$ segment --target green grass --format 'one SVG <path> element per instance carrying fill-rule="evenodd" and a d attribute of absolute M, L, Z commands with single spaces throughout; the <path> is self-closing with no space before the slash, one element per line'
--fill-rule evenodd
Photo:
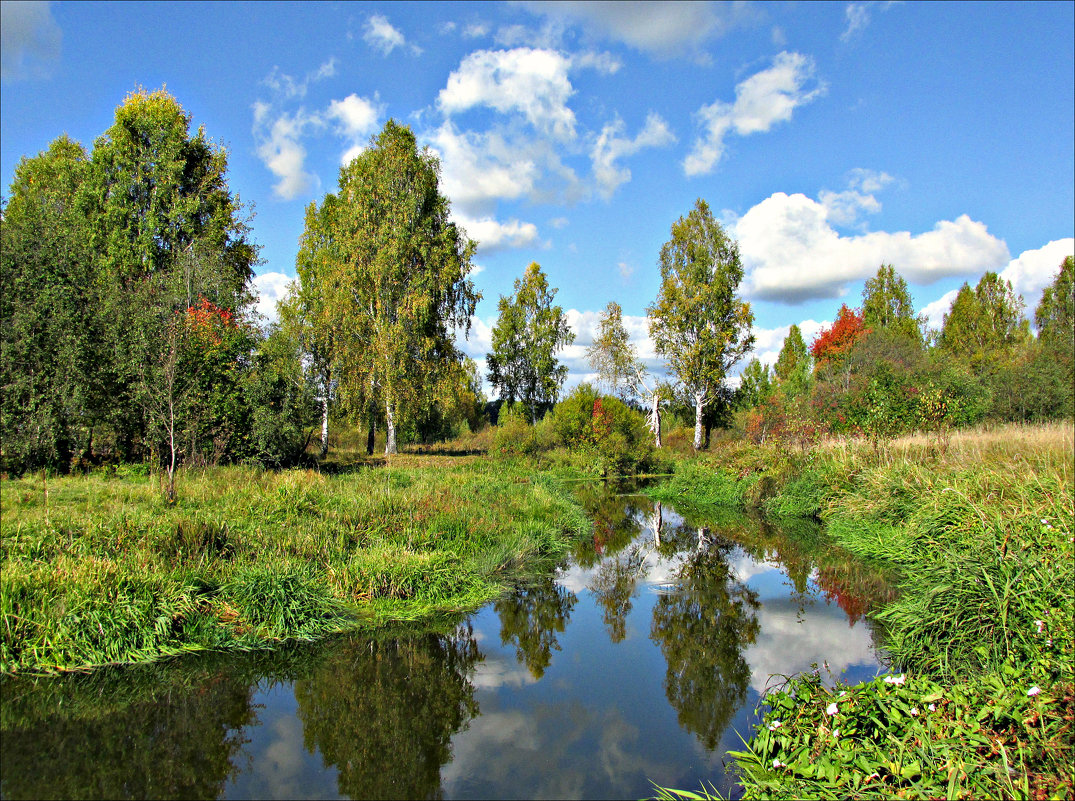
<path fill-rule="evenodd" d="M 927 440 L 896 441 L 876 450 L 859 443 L 830 443 L 809 453 L 789 456 L 775 449 L 746 449 L 740 443 L 679 466 L 670 488 L 678 500 L 752 506 L 772 515 L 816 516 L 825 521 L 828 535 L 851 554 L 899 569 L 899 595 L 872 614 L 887 634 L 884 646 L 894 669 L 908 676 L 903 686 L 875 682 L 848 689 L 848 719 L 840 724 L 824 711 L 837 699 L 811 676 L 795 677 L 766 700 L 772 710 L 737 760 L 746 798 L 941 797 L 1070 798 L 1075 790 L 1072 767 L 1075 757 L 1075 524 L 1072 429 L 1069 424 L 959 433 L 946 452 Z"/>
<path fill-rule="evenodd" d="M 112 663 L 145 661 L 193 650 L 262 647 L 287 639 L 310 639 L 334 632 L 474 608 L 496 597 L 520 571 L 539 569 L 567 549 L 573 537 L 590 529 L 582 510 L 556 482 L 504 464 L 469 458 L 400 456 L 389 467 L 363 467 L 331 475 L 302 470 L 271 472 L 241 466 L 181 472 L 178 504 L 164 503 L 157 478 L 138 470 L 44 479 L 40 475 L 0 482 L 0 558 L 0 670 L 5 673 L 70 670 Z"/>

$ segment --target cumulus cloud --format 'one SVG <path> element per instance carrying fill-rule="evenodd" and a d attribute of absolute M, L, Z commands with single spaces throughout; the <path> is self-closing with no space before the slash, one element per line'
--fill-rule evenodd
<path fill-rule="evenodd" d="M 1040 301 L 1043 290 L 1055 280 L 1061 264 L 1065 257 L 1075 254 L 1075 238 L 1069 238 L 1052 241 L 1038 249 L 1024 251 L 1001 271 L 1000 277 L 1011 282 L 1015 292 L 1021 295 L 1026 305 L 1027 316 L 1032 319 L 1035 310 Z"/>
<path fill-rule="evenodd" d="M 752 331 L 755 338 L 754 348 L 739 362 L 738 368 L 743 368 L 752 358 L 756 358 L 763 364 L 769 366 L 775 365 L 785 339 L 790 331 L 790 324 L 768 329 L 755 327 Z M 816 321 L 811 318 L 797 323 L 800 329 L 804 341 L 808 347 L 821 329 L 831 325 L 831 321 Z"/>
<path fill-rule="evenodd" d="M 542 2 L 528 4 L 531 9 L 553 20 L 580 24 L 589 34 L 621 42 L 637 50 L 662 58 L 686 54 L 695 55 L 705 42 L 757 17 L 757 12 L 746 3 L 718 4 L 691 2 L 664 2 L 609 3 L 563 2 Z"/>
<path fill-rule="evenodd" d="M 378 119 L 383 110 L 373 101 L 352 93 L 342 100 L 332 100 L 325 114 L 326 118 L 333 120 L 337 123 L 337 133 L 350 143 L 341 158 L 341 164 L 347 164 L 364 150 L 365 142 L 378 128 Z"/>
<path fill-rule="evenodd" d="M 442 167 L 441 186 L 446 196 L 452 200 L 453 204 L 473 213 L 491 210 L 496 199 L 515 199 L 529 194 L 534 188 L 539 172 L 534 156 L 514 147 L 500 132 L 492 131 L 484 133 L 460 132 L 449 120 L 428 137 L 431 147 L 440 158 Z"/>
<path fill-rule="evenodd" d="M 513 218 L 503 223 L 491 217 L 470 219 L 457 213 L 453 215 L 458 224 L 464 228 L 468 236 L 478 243 L 478 251 L 485 254 L 508 248 L 517 248 L 532 245 L 538 242 L 538 230 L 535 224 Z"/>
<path fill-rule="evenodd" d="M 60 59 L 62 39 L 62 32 L 53 15 L 49 3 L 13 1 L 5 0 L 0 6 L 0 78 L 5 81 L 49 77 Z"/>
<path fill-rule="evenodd" d="M 745 79 L 736 86 L 736 99 L 733 104 L 718 100 L 700 109 L 696 114 L 703 130 L 683 163 L 684 172 L 688 177 L 711 172 L 723 156 L 725 136 L 733 132 L 741 136 L 769 131 L 776 124 L 790 120 L 795 109 L 812 101 L 825 91 L 825 86 L 815 79 L 816 68 L 812 59 L 799 53 L 782 52 L 775 57 L 772 66 Z"/>
<path fill-rule="evenodd" d="M 508 50 L 480 50 L 467 55 L 456 70 L 450 74 L 446 86 L 438 95 L 437 105 L 444 114 L 450 116 L 478 106 L 486 106 L 502 113 L 516 112 L 521 114 L 538 130 L 562 140 L 575 138 L 575 115 L 567 105 L 567 101 L 574 91 L 568 78 L 571 60 L 557 51 L 522 47 Z"/>
<path fill-rule="evenodd" d="M 306 150 L 300 140 L 306 127 L 321 125 L 321 120 L 315 115 L 307 115 L 301 108 L 294 114 L 282 113 L 272 122 L 268 124 L 269 108 L 264 104 L 255 104 L 254 109 L 255 120 L 254 133 L 257 144 L 256 153 L 270 171 L 280 179 L 273 187 L 275 195 L 284 200 L 290 200 L 306 193 L 319 184 L 317 176 L 305 170 Z"/>
<path fill-rule="evenodd" d="M 821 190 L 818 199 L 826 209 L 829 221 L 837 225 L 849 226 L 855 224 L 863 212 L 872 214 L 881 211 L 881 204 L 873 194 L 894 181 L 893 177 L 886 173 L 873 171 L 857 167 L 849 173 L 848 188 L 840 192 Z"/>
<path fill-rule="evenodd" d="M 396 48 L 408 48 L 414 55 L 418 55 L 423 51 L 418 47 L 412 44 L 408 46 L 403 33 L 392 25 L 384 15 L 376 14 L 368 18 L 363 36 L 364 41 L 372 48 L 379 51 L 385 56 L 389 55 Z"/>
<path fill-rule="evenodd" d="M 256 311 L 270 322 L 276 320 L 276 303 L 287 294 L 288 287 L 295 278 L 278 272 L 268 272 L 255 276 L 252 282 L 254 290 L 257 296 Z"/>
<path fill-rule="evenodd" d="M 943 325 L 943 318 L 949 312 L 958 292 L 957 288 L 946 293 L 936 300 L 928 304 L 921 309 L 920 315 L 925 317 L 928 327 L 939 331 Z"/>
<path fill-rule="evenodd" d="M 651 112 L 647 116 L 645 125 L 634 139 L 623 136 L 625 126 L 622 120 L 618 118 L 606 124 L 597 138 L 591 151 L 594 177 L 597 183 L 599 193 L 606 199 L 610 198 L 617 188 L 631 178 L 630 170 L 617 164 L 617 160 L 634 154 L 647 147 L 663 147 L 675 142 L 675 137 L 668 125 L 658 114 Z"/>
<path fill-rule="evenodd" d="M 961 214 L 955 221 L 938 221 L 932 230 L 915 235 L 908 232 L 872 232 L 843 237 L 830 225 L 829 210 L 823 203 L 800 194 L 775 193 L 749 210 L 732 225 L 748 275 L 746 294 L 753 298 L 791 303 L 842 296 L 848 284 L 872 276 L 881 263 L 892 263 L 903 276 L 913 283 L 928 284 L 948 276 L 981 274 L 984 270 L 998 270 L 1010 260 L 1006 244 L 989 233 L 985 225 Z"/>

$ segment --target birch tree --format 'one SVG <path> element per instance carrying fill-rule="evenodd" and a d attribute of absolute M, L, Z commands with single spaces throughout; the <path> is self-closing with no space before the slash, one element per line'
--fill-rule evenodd
<path fill-rule="evenodd" d="M 492 351 L 487 358 L 490 383 L 499 390 L 503 399 L 509 402 L 520 400 L 530 408 L 532 423 L 536 423 L 536 406 L 545 403 L 555 403 L 567 373 L 567 368 L 559 363 L 555 354 L 575 339 L 561 307 L 552 304 L 557 290 L 549 287 L 548 280 L 537 263 L 530 263 L 522 279 L 516 279 L 512 297 L 501 296 L 498 304 L 499 318 L 492 332 Z"/>
<path fill-rule="evenodd" d="M 426 149 L 419 151 L 413 132 L 390 119 L 366 150 L 341 169 L 338 195 L 327 195 L 320 209 L 327 256 L 321 280 L 325 331 L 332 334 L 333 366 L 339 380 L 340 401 L 353 413 L 368 413 L 370 402 L 378 402 L 386 420 L 386 455 L 397 452 L 396 431 L 402 422 L 414 419 L 435 395 L 443 392 L 450 366 L 462 360 L 454 343 L 453 328 L 469 332 L 470 318 L 480 297 L 467 277 L 476 245 L 449 218 L 449 201 L 439 191 L 439 161 Z"/>
<path fill-rule="evenodd" d="M 660 249 L 659 265 L 662 281 L 656 302 L 646 310 L 650 318 L 650 330 L 657 352 L 667 358 L 672 369 L 693 401 L 695 412 L 694 449 L 701 450 L 703 439 L 703 414 L 706 405 L 715 401 L 729 369 L 752 347 L 754 340 L 751 330 L 753 315 L 749 306 L 737 294 L 743 274 L 738 245 L 715 219 L 705 201 L 699 199 L 690 213 L 672 224 L 670 240 Z"/>
<path fill-rule="evenodd" d="M 657 448 L 662 447 L 661 432 L 661 402 L 671 395 L 670 388 L 647 371 L 635 348 L 630 341 L 622 320 L 622 309 L 616 302 L 610 301 L 600 317 L 598 336 L 587 350 L 587 357 L 591 366 L 598 375 L 601 382 L 612 392 L 626 398 L 636 397 L 645 399 L 651 407 L 648 422 Z"/>

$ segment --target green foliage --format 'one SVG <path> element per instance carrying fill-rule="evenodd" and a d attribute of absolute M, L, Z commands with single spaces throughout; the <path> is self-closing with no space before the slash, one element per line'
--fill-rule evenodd
<path fill-rule="evenodd" d="M 365 416 L 374 404 L 385 413 L 387 432 L 386 453 L 396 453 L 396 427 L 421 416 L 434 398 L 444 398 L 453 388 L 452 367 L 463 359 L 454 346 L 453 326 L 469 331 L 470 319 L 479 296 L 468 277 L 475 245 L 449 218 L 449 202 L 439 191 L 439 162 L 428 150 L 419 151 L 414 133 L 390 119 L 367 149 L 340 170 L 338 195 L 327 195 L 320 208 L 308 211 L 298 302 L 309 318 L 310 334 L 340 381 L 341 400 L 354 416 Z"/>
<path fill-rule="evenodd" d="M 652 449 L 645 421 L 641 414 L 627 406 L 617 398 L 600 395 L 596 389 L 584 382 L 555 407 L 551 416 L 551 423 L 560 444 L 570 449 L 588 454 L 593 457 L 597 471 L 603 475 L 617 475 L 630 473 L 645 467 L 651 459 Z"/>
<path fill-rule="evenodd" d="M 738 245 L 715 219 L 705 201 L 699 199 L 690 213 L 672 224 L 670 240 L 662 246 L 659 261 L 662 282 L 656 301 L 647 310 L 656 351 L 667 358 L 673 371 L 696 403 L 695 450 L 702 448 L 702 408 L 714 401 L 729 370 L 753 345 L 751 330 L 753 315 L 749 306 L 737 294 L 743 274 Z"/>
<path fill-rule="evenodd" d="M 923 341 L 921 325 L 915 317 L 913 302 L 905 280 L 896 273 L 892 265 L 881 264 L 876 276 L 866 281 L 863 293 L 862 315 L 864 327 L 876 331 L 886 331 L 921 345 Z"/>
<path fill-rule="evenodd" d="M 1029 336 L 1027 324 L 1022 316 L 1023 302 L 1015 293 L 1009 281 L 1000 278 L 996 273 L 986 272 L 973 291 L 966 283 L 960 289 L 949 313 L 945 315 L 939 341 L 940 347 L 966 361 L 977 374 L 989 371 L 992 365 L 1018 342 L 1025 341 Z"/>
<path fill-rule="evenodd" d="M 623 324 L 621 306 L 611 300 L 599 319 L 599 331 L 591 346 L 587 347 L 586 356 L 591 367 L 598 375 L 599 383 L 609 392 L 625 399 L 632 395 L 637 379 L 636 375 L 640 367 L 636 349 L 630 343 L 628 334 Z"/>
<path fill-rule="evenodd" d="M 792 324 L 778 357 L 774 370 L 776 381 L 787 398 L 796 398 L 808 392 L 812 373 L 809 356 L 798 325 Z"/>
<path fill-rule="evenodd" d="M 756 358 L 749 362 L 743 372 L 740 386 L 736 392 L 735 399 L 735 407 L 742 409 L 750 409 L 758 406 L 765 402 L 771 394 L 773 388 L 772 381 L 768 366 L 763 364 Z"/>
<path fill-rule="evenodd" d="M 538 404 L 555 403 L 567 374 L 567 367 L 558 363 L 555 355 L 561 348 L 572 343 L 576 337 L 569 327 L 561 307 L 552 305 L 557 289 L 550 289 L 547 279 L 536 262 L 529 265 L 522 279 L 515 279 L 512 297 L 501 296 L 498 305 L 498 320 L 492 331 L 492 351 L 487 358 L 490 382 L 507 402 L 521 401 L 529 408 L 532 423 L 536 424 Z"/>

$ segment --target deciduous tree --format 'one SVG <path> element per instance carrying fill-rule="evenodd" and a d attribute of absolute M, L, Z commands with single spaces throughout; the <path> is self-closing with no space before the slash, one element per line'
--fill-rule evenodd
<path fill-rule="evenodd" d="M 864 326 L 875 331 L 889 331 L 917 342 L 923 342 L 921 323 L 915 318 L 913 303 L 906 281 L 895 271 L 892 265 L 882 264 L 875 277 L 866 281 L 863 294 L 862 314 Z"/>
<path fill-rule="evenodd" d="M 657 300 L 647 310 L 656 350 L 668 359 L 673 371 L 693 400 L 695 409 L 695 450 L 702 448 L 704 407 L 715 400 L 728 371 L 753 345 L 751 330 L 753 318 L 749 305 L 738 296 L 738 288 L 743 276 L 738 245 L 715 219 L 705 201 L 699 199 L 690 213 L 672 224 L 670 240 L 661 248 L 659 264 L 662 281 Z"/>
<path fill-rule="evenodd" d="M 809 388 L 811 369 L 809 356 L 798 325 L 792 324 L 784 341 L 775 366 L 775 376 L 784 393 L 790 398 L 799 397 L 805 394 Z"/>
<path fill-rule="evenodd" d="M 501 296 L 498 305 L 499 316 L 492 333 L 492 350 L 487 359 L 489 382 L 499 390 L 502 398 L 510 403 L 518 400 L 529 406 L 532 423 L 536 423 L 537 405 L 555 403 L 568 369 L 557 361 L 556 353 L 575 339 L 561 307 L 552 304 L 558 290 L 550 288 L 546 277 L 537 263 L 530 263 L 522 279 L 514 281 L 514 294 L 509 297 Z"/>
<path fill-rule="evenodd" d="M 432 397 L 447 390 L 451 368 L 463 358 L 454 345 L 453 329 L 467 330 L 479 295 L 468 278 L 475 245 L 449 218 L 449 202 L 439 191 L 439 161 L 427 149 L 419 150 L 413 132 L 390 119 L 366 150 L 340 170 L 338 194 L 326 196 L 318 214 L 311 215 L 321 229 L 329 256 L 320 279 L 325 320 L 321 331 L 332 335 L 333 365 L 339 378 L 341 397 L 353 414 L 367 414 L 370 402 L 377 401 L 384 412 L 387 432 L 386 455 L 397 452 L 396 426 L 420 416 Z"/>

